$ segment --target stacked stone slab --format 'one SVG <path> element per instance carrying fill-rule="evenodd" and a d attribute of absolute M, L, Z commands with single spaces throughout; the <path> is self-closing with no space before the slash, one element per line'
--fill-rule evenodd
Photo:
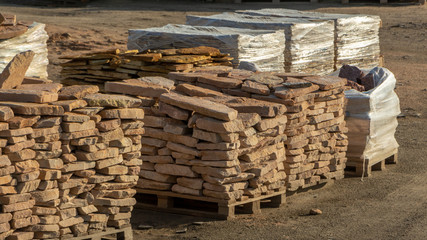
<path fill-rule="evenodd" d="M 95 126 L 96 116 L 85 113 L 87 102 L 81 99 L 70 99 L 64 96 L 60 96 L 62 100 L 54 103 L 63 106 L 66 112 L 63 116 L 61 124 L 63 131 L 61 135 L 62 149 L 62 157 L 63 163 L 62 174 L 59 185 L 60 189 L 61 201 L 59 208 L 59 214 L 60 220 L 59 225 L 60 229 L 59 233 L 62 238 L 76 236 L 80 236 L 88 233 L 90 223 L 88 219 L 90 212 L 88 209 L 93 210 L 93 205 L 94 197 L 91 191 L 96 185 L 91 182 L 91 178 L 94 174 L 95 162 L 81 156 L 92 146 L 97 144 L 98 138 L 98 131 Z"/>
<path fill-rule="evenodd" d="M 38 179 L 40 183 L 37 191 L 32 193 L 33 197 L 36 201 L 35 205 L 33 209 L 33 213 L 38 216 L 40 220 L 38 224 L 30 226 L 27 230 L 34 233 L 34 239 L 55 238 L 59 237 L 59 223 L 62 219 L 56 214 L 59 214 L 61 205 L 60 194 L 62 189 L 61 186 L 62 169 L 64 165 L 62 158 L 61 160 L 62 151 L 60 138 L 62 130 L 61 126 L 63 110 L 62 106 L 52 105 L 51 108 L 57 110 L 51 114 L 38 116 L 31 116 L 37 120 L 33 122 L 33 132 L 32 136 L 35 141 L 33 148 L 36 160 L 40 166 L 40 173 Z"/>
<path fill-rule="evenodd" d="M 177 86 L 177 90 L 183 91 L 187 94 L 202 96 L 218 95 L 219 91 L 231 95 L 276 103 L 286 106 L 286 113 L 287 119 L 285 133 L 287 137 L 285 144 L 287 149 L 285 167 L 287 175 L 287 185 L 289 191 L 294 191 L 300 188 L 306 188 L 320 183 L 327 179 L 333 178 L 338 179 L 344 176 L 341 170 L 345 165 L 346 139 L 346 129 L 342 117 L 345 105 L 343 95 L 345 80 L 333 77 L 327 77 L 321 78 L 304 74 L 288 73 L 254 73 L 242 70 L 223 71 L 222 69 L 206 69 L 191 73 L 170 73 L 169 77 L 180 83 L 186 83 Z M 194 85 L 206 88 L 202 91 L 196 91 Z M 260 109 L 252 108 L 252 112 L 260 113 Z M 338 145 L 333 144 L 337 141 Z"/>
<path fill-rule="evenodd" d="M 62 84 L 46 83 L 17 85 L 18 89 L 0 90 L 0 99 L 19 99 L 27 102 L 0 102 L 0 142 L 1 146 L 0 165 L 0 201 L 2 205 L 0 215 L 0 239 L 50 239 L 71 238 L 105 230 L 109 227 L 121 228 L 129 226 L 132 207 L 136 200 L 132 198 L 135 193 L 134 187 L 138 180 L 140 160 L 143 109 L 139 108 L 141 100 L 124 96 L 119 96 L 96 94 L 98 86 L 71 86 L 62 88 Z M 136 108 L 126 108 L 132 106 Z"/>
<path fill-rule="evenodd" d="M 286 116 L 283 115 L 286 109 L 283 105 L 247 99 L 241 102 L 239 98 L 227 96 L 218 92 L 188 84 L 181 84 L 176 87 L 176 92 L 168 93 L 173 87 L 173 81 L 163 78 L 157 89 L 153 88 L 149 89 L 145 79 L 112 83 L 106 83 L 106 90 L 113 92 L 154 97 L 154 101 L 144 101 L 146 115 L 144 119 L 146 132 L 142 139 L 143 164 L 141 168 L 140 177 L 137 188 L 166 191 L 199 196 L 206 196 L 225 200 L 234 201 L 269 193 L 279 190 L 284 190 L 286 175 L 284 171 L 284 164 L 285 152 L 284 148 Z"/>
<path fill-rule="evenodd" d="M 89 223 L 89 230 L 103 230 L 106 226 L 120 228 L 130 226 L 130 222 L 131 212 L 136 201 L 133 197 L 136 192 L 133 188 L 137 183 L 141 162 L 141 136 L 144 132 L 142 119 L 144 118 L 144 110 L 140 108 L 141 100 L 136 98 L 121 95 L 101 94 L 90 94 L 84 98 L 87 102 L 89 107 L 85 111 L 93 112 L 93 116 L 96 116 L 96 127 L 99 132 L 98 141 L 89 148 L 90 152 L 80 153 L 77 156 L 89 161 L 94 161 L 95 170 L 93 176 L 88 180 L 94 187 L 91 192 L 94 198 L 93 205 L 99 211 L 89 214 L 86 218 Z"/>
<path fill-rule="evenodd" d="M 148 76 L 164 76 L 170 72 L 187 72 L 195 68 L 203 66 L 232 66 L 230 61 L 234 59 L 227 54 L 221 53 L 218 49 L 210 47 L 202 47 L 175 49 L 149 50 L 140 53 L 136 50 L 122 52 L 118 50 L 103 52 L 94 52 L 78 56 L 68 56 L 62 58 L 70 60 L 62 64 L 61 77 L 61 84 L 70 85 L 95 84 L 102 90 L 106 81 L 119 81 L 125 79 Z"/>
<path fill-rule="evenodd" d="M 2 207 L 0 225 L 0 238 L 4 239 L 7 237 L 11 238 L 19 236 L 24 237 L 21 239 L 32 239 L 33 235 L 30 233 L 25 233 L 24 227 L 38 223 L 39 219 L 33 215 L 32 208 L 36 202 L 32 197 L 31 192 L 36 191 L 40 181 L 38 178 L 40 172 L 38 163 L 35 159 L 35 152 L 30 148 L 34 145 L 34 141 L 31 137 L 33 130 L 30 125 L 20 129 L 19 122 L 15 121 L 20 117 L 15 116 L 11 108 L 7 107 L 0 107 L 1 115 L 1 130 L 0 134 L 2 151 L 0 169 L 1 174 L 0 178 L 1 185 L 0 200 Z"/>
<path fill-rule="evenodd" d="M 46 220 L 45 216 L 41 216 L 38 211 L 39 208 L 55 208 L 59 203 L 59 193 L 58 186 L 56 181 L 45 181 L 47 169 L 54 171 L 59 171 L 62 167 L 62 160 L 58 158 L 61 154 L 60 149 L 61 144 L 57 142 L 60 130 L 59 123 L 55 126 L 44 126 L 40 124 L 47 118 L 55 118 L 63 113 L 62 107 L 46 105 L 42 102 L 52 102 L 58 100 L 58 94 L 54 92 L 44 92 L 40 93 L 35 90 L 1 90 L 1 95 L 7 95 L 14 99 L 18 98 L 22 101 L 28 102 L 1 102 L 2 109 L 9 109 L 12 114 L 5 125 L 9 127 L 9 130 L 3 130 L 0 134 L 2 137 L 7 139 L 3 153 L 8 156 L 15 170 L 11 176 L 14 178 L 14 195 L 1 196 L 3 205 L 3 212 L 13 212 L 11 222 L 11 227 L 14 231 L 7 239 L 33 239 L 38 238 L 40 231 L 47 230 L 52 226 L 41 226 Z M 59 230 L 56 224 L 51 231 L 55 231 Z M 47 144 L 45 139 L 52 137 Z"/>
<path fill-rule="evenodd" d="M 319 86 L 319 90 L 313 92 L 314 98 L 314 104 L 309 107 L 308 115 L 309 125 L 312 130 L 308 136 L 309 144 L 305 147 L 307 159 L 313 156 L 314 166 L 314 172 L 312 177 L 305 179 L 305 185 L 315 185 L 321 179 L 340 179 L 344 177 L 344 170 L 347 160 L 346 155 L 348 142 L 346 133 L 348 132 L 344 118 L 346 100 L 344 92 L 346 80 L 338 77 L 306 77 L 303 79 Z M 314 157 L 318 153 L 318 158 Z"/>

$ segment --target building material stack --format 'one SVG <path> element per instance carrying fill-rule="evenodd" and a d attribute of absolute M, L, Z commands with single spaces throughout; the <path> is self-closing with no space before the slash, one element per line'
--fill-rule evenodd
<path fill-rule="evenodd" d="M 312 74 L 325 74 L 334 71 L 334 25 L 333 21 L 326 21 L 328 20 L 314 22 L 303 19 L 278 17 L 258 16 L 253 16 L 244 14 L 230 13 L 224 13 L 210 16 L 187 16 L 187 24 L 191 25 L 206 26 L 227 27 L 251 29 L 264 30 L 285 30 L 285 48 L 284 54 L 285 64 L 285 72 L 304 72 Z"/>
<path fill-rule="evenodd" d="M 57 83 L 46 83 L 42 80 L 31 79 L 32 84 L 23 84 L 25 71 L 30 64 L 34 53 L 30 52 L 19 53 L 0 75 L 0 139 L 1 147 L 0 166 L 0 194 L 1 210 L 0 235 L 1 239 L 48 239 L 71 238 L 107 230 L 107 227 L 122 228 L 129 227 L 132 207 L 137 201 L 132 197 L 136 192 L 133 188 L 138 180 L 139 167 L 141 163 L 140 153 L 141 147 L 140 138 L 143 133 L 142 122 L 144 111 L 139 106 L 142 100 L 121 95 L 108 95 L 98 94 L 98 86 L 84 85 L 64 87 Z"/>
<path fill-rule="evenodd" d="M 56 179 L 61 176 L 60 171 L 62 164 L 60 148 L 61 144 L 58 144 L 60 130 L 58 125 L 49 127 L 40 124 L 47 118 L 58 118 L 57 116 L 63 114 L 63 109 L 59 107 L 38 103 L 15 103 L 2 102 L 1 105 L 8 106 L 13 109 L 15 116 L 8 121 L 10 128 L 9 133 L 3 131 L 2 135 L 10 135 L 8 138 L 8 145 L 4 151 L 15 164 L 15 177 L 17 181 L 16 192 L 21 195 L 19 198 L 26 202 L 29 207 L 25 211 L 30 215 L 20 215 L 25 218 L 19 218 L 18 213 L 11 226 L 16 230 L 12 236 L 18 236 L 22 239 L 37 239 L 47 234 L 57 236 L 59 228 L 56 222 L 52 223 L 48 221 L 60 221 L 56 217 L 48 216 L 53 214 L 38 210 L 48 208 L 57 214 L 56 208 L 59 204 L 59 191 Z M 15 92 L 21 96 L 25 92 L 26 96 L 36 95 L 36 91 L 32 90 L 19 90 L 13 91 L 9 90 L 9 93 Z M 57 100 L 57 94 L 44 92 L 45 97 L 49 95 L 55 97 L 46 102 Z M 21 208 L 19 213 L 24 214 L 24 209 Z M 26 192 L 29 197 L 22 198 Z M 22 96 L 20 100 L 26 100 Z"/>
<path fill-rule="evenodd" d="M 206 71 L 200 70 L 193 73 L 170 73 L 169 77 L 179 82 L 186 80 L 188 84 L 183 84 L 177 86 L 177 91 L 183 91 L 187 94 L 199 96 L 218 96 L 218 91 L 240 97 L 252 98 L 243 102 L 247 104 L 254 99 L 286 106 L 285 116 L 287 117 L 286 128 L 284 133 L 287 137 L 285 144 L 287 149 L 285 167 L 287 175 L 288 190 L 292 191 L 322 183 L 321 179 L 341 178 L 344 176 L 342 170 L 345 165 L 346 137 L 346 129 L 343 124 L 344 100 L 343 90 L 344 92 L 345 79 L 330 77 L 321 78 L 305 74 L 285 73 L 254 73 L 247 71 L 234 69 L 228 72 L 223 70 L 206 69 Z M 237 107 L 239 100 L 234 100 L 224 104 L 230 107 Z M 206 87 L 204 91 L 196 90 L 197 88 L 189 84 Z M 254 113 L 260 113 L 260 107 L 249 109 Z M 334 138 L 338 141 L 336 147 Z"/>
<path fill-rule="evenodd" d="M 369 15 L 341 14 L 324 13 L 304 11 L 300 11 L 289 9 L 262 9 L 258 10 L 246 10 L 239 12 L 244 14 L 264 16 L 283 17 L 303 19 L 315 22 L 322 20 L 330 20 L 334 21 L 335 27 L 335 42 L 335 70 L 346 64 L 357 66 L 361 68 L 369 69 L 381 65 L 379 38 L 379 29 L 381 26 L 381 20 L 379 16 Z"/>
<path fill-rule="evenodd" d="M 80 113 L 85 110 L 87 105 L 86 101 L 82 99 L 82 93 L 87 91 L 81 88 L 82 92 L 77 91 L 73 93 L 71 87 L 66 87 L 61 90 L 59 97 L 61 100 L 53 104 L 62 106 L 66 111 L 62 118 L 61 126 L 63 131 L 61 135 L 62 149 L 62 158 L 64 165 L 62 168 L 62 175 L 60 183 L 61 197 L 61 204 L 59 207 L 59 215 L 61 219 L 59 223 L 60 229 L 60 236 L 64 238 L 67 237 L 80 236 L 90 232 L 89 228 L 91 223 L 88 219 L 95 209 L 93 205 L 94 197 L 90 191 L 96 186 L 91 181 L 91 177 L 95 174 L 95 161 L 84 158 L 85 152 L 98 142 L 98 132 L 95 126 L 95 119 L 88 115 Z M 98 91 L 97 87 L 87 86 L 87 88 L 92 88 L 93 91 Z"/>
<path fill-rule="evenodd" d="M 165 26 L 157 28 L 137 29 L 129 30 L 128 45 L 128 49 L 135 49 L 140 51 L 144 51 L 150 49 L 187 48 L 197 46 L 206 46 L 218 48 L 222 52 L 229 53 L 233 59 L 233 64 L 235 68 L 243 61 L 253 63 L 257 65 L 261 71 L 284 71 L 284 57 L 285 39 L 283 38 L 284 30 L 256 30 L 237 28 L 218 27 L 206 26 L 194 26 L 170 24 Z"/>
<path fill-rule="evenodd" d="M 176 89 L 179 93 L 168 93 L 173 87 L 173 81 L 165 79 L 158 79 L 159 85 L 155 96 L 154 87 L 148 90 L 147 77 L 139 80 L 126 80 L 122 82 L 110 82 L 106 84 L 106 90 L 145 97 L 154 97 L 156 101 L 146 102 L 145 133 L 142 139 L 143 145 L 143 163 L 137 187 L 143 189 L 170 191 L 182 194 L 210 197 L 231 202 L 270 193 L 276 191 L 285 190 L 285 176 L 283 163 L 285 152 L 283 142 L 285 137 L 283 133 L 286 119 L 283 115 L 286 109 L 279 104 L 270 104 L 255 100 L 248 102 L 232 102 L 238 98 L 231 97 L 203 88 L 187 84 L 178 85 Z M 253 113 L 254 109 L 259 109 L 261 114 Z"/>
<path fill-rule="evenodd" d="M 121 95 L 101 94 L 91 94 L 84 97 L 89 106 L 85 111 L 92 112 L 97 119 L 96 124 L 99 135 L 96 145 L 92 145 L 93 153 L 83 153 L 81 156 L 87 160 L 95 160 L 95 174 L 93 177 L 94 188 L 91 192 L 94 197 L 94 205 L 98 210 L 97 214 L 92 215 L 88 218 L 90 223 L 88 228 L 103 229 L 107 226 L 117 228 L 121 228 L 130 226 L 130 219 L 133 206 L 136 202 L 133 197 L 136 192 L 133 188 L 136 184 L 138 180 L 139 168 L 142 162 L 140 158 L 140 152 L 141 148 L 140 137 L 144 132 L 142 120 L 144 117 L 144 111 L 140 108 L 141 102 L 139 99 Z"/>
<path fill-rule="evenodd" d="M 96 84 L 102 91 L 105 82 L 148 76 L 164 76 L 173 71 L 184 72 L 190 71 L 195 67 L 216 65 L 225 66 L 231 66 L 231 59 L 228 54 L 221 53 L 218 49 L 207 47 L 198 47 L 186 49 L 167 49 L 152 51 L 148 50 L 140 54 L 137 50 L 123 52 L 116 50 L 101 52 L 94 52 L 78 56 L 63 57 L 70 60 L 62 64 L 61 79 L 62 84 L 69 85 Z"/>
<path fill-rule="evenodd" d="M 1 220 L 1 226 L 0 235 L 2 240 L 9 236 L 18 237 L 21 239 L 33 239 L 34 234 L 24 228 L 39 222 L 39 218 L 33 214 L 32 209 L 38 199 L 32 198 L 32 193 L 38 194 L 40 168 L 39 164 L 35 159 L 36 155 L 32 148 L 35 142 L 31 137 L 33 130 L 31 126 L 35 121 L 31 121 L 21 128 L 20 123 L 19 116 L 15 116 L 14 113 L 10 107 L 0 106 L 1 114 L 1 121 L 2 130 L 0 134 L 2 145 L 1 168 L 1 184 L 0 201 L 2 205 Z"/>

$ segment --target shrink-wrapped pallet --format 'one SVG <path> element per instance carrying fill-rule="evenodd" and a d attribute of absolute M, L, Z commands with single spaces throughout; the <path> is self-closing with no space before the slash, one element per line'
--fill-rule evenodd
<path fill-rule="evenodd" d="M 394 91 L 396 80 L 393 74 L 388 70 L 384 68 L 374 68 L 368 74 L 372 79 L 374 88 L 368 91 L 360 92 L 353 89 L 345 92 L 345 96 L 348 100 L 346 112 L 346 119 L 349 130 L 348 137 L 349 137 L 348 156 L 350 161 L 354 164 L 361 163 L 365 160 L 380 161 L 396 153 L 397 153 L 398 144 L 394 136 L 398 124 L 397 117 L 400 113 L 400 107 L 398 97 Z"/>
<path fill-rule="evenodd" d="M 335 69 L 339 68 L 344 64 L 349 64 L 364 68 L 372 68 L 378 66 L 380 62 L 379 29 L 381 25 L 381 20 L 379 16 L 369 15 L 341 14 L 324 13 L 292 10 L 290 9 L 262 9 L 260 10 L 247 10 L 239 12 L 244 14 L 265 16 L 284 17 L 309 20 L 310 21 L 316 22 L 320 20 L 333 20 L 335 25 Z"/>
<path fill-rule="evenodd" d="M 317 74 L 322 74 L 332 72 L 334 67 L 334 25 L 332 21 L 321 21 L 315 22 L 303 19 L 277 17 L 259 16 L 254 16 L 242 14 L 230 13 L 224 13 L 210 16 L 187 16 L 187 24 L 196 25 L 241 28 L 256 29 L 281 30 L 285 30 L 285 49 L 284 53 L 285 63 L 285 71 L 290 72 L 303 72 Z"/>
<path fill-rule="evenodd" d="M 26 71 L 26 76 L 45 78 L 48 76 L 47 71 L 47 66 L 49 62 L 47 57 L 48 53 L 46 41 L 48 40 L 48 36 L 45 30 L 45 24 L 39 23 L 34 23 L 29 26 L 28 31 L 21 35 L 16 37 L 4 40 L 0 40 L 0 71 L 2 71 L 12 59 L 15 55 L 28 50 L 32 50 L 35 54 L 34 58 L 27 72 Z"/>
<path fill-rule="evenodd" d="M 140 51 L 151 49 L 178 48 L 186 48 L 198 46 L 206 46 L 218 48 L 222 52 L 228 53 L 234 58 L 233 62 L 234 66 L 238 66 L 241 61 L 255 63 L 263 71 L 282 71 L 284 68 L 284 57 L 282 53 L 284 51 L 285 43 L 283 36 L 283 31 L 277 30 L 256 30 L 235 28 L 204 26 L 194 26 L 169 24 L 165 26 L 157 28 L 139 29 L 129 30 L 128 45 L 128 49 L 136 49 Z"/>

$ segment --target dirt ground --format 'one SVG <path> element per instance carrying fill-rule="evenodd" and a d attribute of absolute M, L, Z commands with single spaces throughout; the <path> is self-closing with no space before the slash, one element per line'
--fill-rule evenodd
<path fill-rule="evenodd" d="M 135 238 L 146 239 L 427 239 L 427 83 L 427 6 L 403 5 L 353 4 L 344 6 L 337 3 L 308 4 L 303 2 L 295 3 L 283 3 L 279 5 L 266 4 L 204 4 L 199 2 L 179 1 L 164 1 L 98 0 L 83 8 L 47 8 L 9 5 L 0 2 L 0 11 L 17 14 L 19 20 L 36 21 L 47 24 L 47 30 L 50 36 L 49 45 L 50 62 L 49 71 L 50 79 L 58 79 L 58 56 L 76 54 L 84 51 L 111 48 L 126 48 L 127 29 L 161 26 L 170 23 L 184 23 L 186 14 L 208 15 L 220 12 L 238 9 L 256 9 L 264 7 L 281 7 L 324 12 L 376 14 L 382 17 L 383 25 L 380 32 L 381 49 L 385 59 L 385 66 L 395 74 L 398 81 L 396 90 L 401 100 L 401 107 L 404 117 L 399 118 L 399 125 L 396 136 L 400 145 L 399 154 L 399 165 L 388 165 L 384 172 L 375 172 L 371 178 L 345 178 L 326 188 L 289 197 L 287 205 L 279 209 L 263 209 L 263 214 L 256 216 L 244 215 L 230 221 L 218 221 L 193 217 L 138 210 L 134 210 L 132 222 L 135 229 L 141 224 L 155 226 L 152 230 L 134 230 Z M 307 214 L 311 208 L 318 208 L 323 211 L 323 215 L 311 216 Z M 196 221 L 204 221 L 203 225 L 192 225 Z M 176 231 L 185 229 L 185 233 L 177 234 Z"/>

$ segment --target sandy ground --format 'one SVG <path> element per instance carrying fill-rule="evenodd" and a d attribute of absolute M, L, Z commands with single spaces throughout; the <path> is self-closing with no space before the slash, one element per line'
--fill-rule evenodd
<path fill-rule="evenodd" d="M 8 5 L 0 2 L 1 11 L 17 14 L 19 20 L 36 21 L 46 23 L 48 32 L 51 37 L 49 44 L 50 64 L 49 69 L 50 79 L 58 79 L 58 56 L 76 54 L 84 51 L 111 48 L 126 48 L 127 29 L 161 26 L 170 23 L 184 23 L 186 14 L 210 15 L 219 12 L 240 9 L 256 9 L 264 7 L 280 7 L 325 12 L 378 14 L 384 22 L 380 32 L 382 54 L 385 58 L 385 66 L 393 72 L 398 80 L 397 91 L 401 101 L 401 108 L 406 117 L 399 118 L 399 125 L 396 136 L 400 144 L 398 165 L 388 165 L 384 172 L 375 172 L 371 178 L 345 178 L 326 188 L 289 197 L 287 205 L 279 209 L 264 209 L 260 216 L 243 215 L 232 221 L 216 221 L 208 219 L 138 210 L 134 211 L 132 222 L 135 229 L 141 224 L 155 226 L 152 230 L 134 230 L 135 237 L 142 239 L 427 239 L 427 108 L 427 86 L 426 82 L 427 64 L 427 7 L 414 5 L 386 5 L 388 6 L 355 4 L 345 6 L 335 3 L 309 4 L 304 2 L 275 4 L 245 4 L 239 5 L 190 3 L 186 1 L 104 1 L 98 0 L 83 8 L 46 8 Z M 306 215 L 311 208 L 318 208 L 323 211 L 323 215 L 313 216 Z M 192 225 L 193 221 L 205 221 L 201 226 Z M 187 229 L 186 233 L 176 234 L 177 230 Z"/>

